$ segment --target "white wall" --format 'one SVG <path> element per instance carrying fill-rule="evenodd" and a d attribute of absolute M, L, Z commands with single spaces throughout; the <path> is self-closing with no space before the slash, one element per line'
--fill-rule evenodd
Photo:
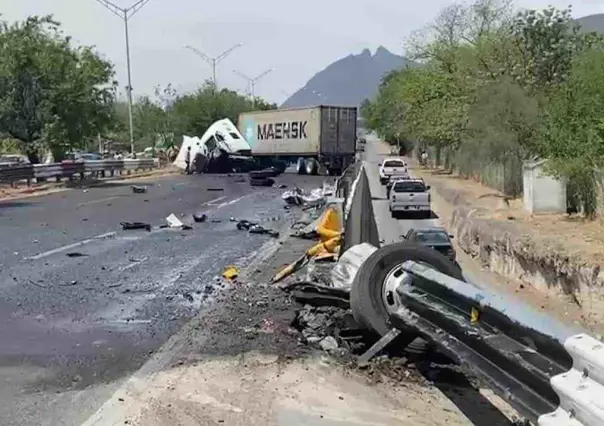
<path fill-rule="evenodd" d="M 525 162 L 523 169 L 523 184 L 524 206 L 525 210 L 531 214 L 548 213 L 566 213 L 566 183 L 561 181 L 543 173 L 543 166 L 547 160 L 538 160 L 540 161 Z"/>

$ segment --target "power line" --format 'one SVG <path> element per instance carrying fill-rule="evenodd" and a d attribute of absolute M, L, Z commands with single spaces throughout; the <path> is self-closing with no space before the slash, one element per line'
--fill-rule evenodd
<path fill-rule="evenodd" d="M 132 87 L 130 54 L 129 37 L 129 30 L 128 25 L 129 19 L 145 5 L 151 0 L 139 0 L 129 8 L 122 8 L 113 3 L 108 0 L 95 0 L 124 21 L 127 67 L 127 75 L 128 83 L 127 88 L 129 121 L 130 141 L 131 152 L 134 153 L 134 140 L 133 117 Z"/>

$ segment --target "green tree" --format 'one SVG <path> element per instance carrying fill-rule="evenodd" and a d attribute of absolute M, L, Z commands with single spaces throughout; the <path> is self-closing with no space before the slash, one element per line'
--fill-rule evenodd
<path fill-rule="evenodd" d="M 201 136 L 213 122 L 227 117 L 236 124 L 240 113 L 255 110 L 261 110 L 276 109 L 277 106 L 258 98 L 252 104 L 251 100 L 231 90 L 225 89 L 215 91 L 212 82 L 207 82 L 195 92 L 178 96 L 172 104 L 171 109 L 179 128 L 180 134 L 196 135 Z"/>
<path fill-rule="evenodd" d="M 50 149 L 57 160 L 61 159 L 68 150 L 81 147 L 111 124 L 115 89 L 113 66 L 102 59 L 90 47 L 73 47 L 70 37 L 63 35 L 59 23 L 48 17 L 34 17 L 10 25 L 6 22 L 0 23 L 0 132 L 20 141 L 21 150 L 37 163 L 41 149 Z"/>
<path fill-rule="evenodd" d="M 604 50 L 592 49 L 581 53 L 572 61 L 567 83 L 556 88 L 544 113 L 541 136 L 538 151 L 543 158 L 549 159 L 549 170 L 553 175 L 568 179 L 576 190 L 580 206 L 587 215 L 594 216 L 596 209 L 596 200 L 595 193 L 597 173 L 604 165 Z"/>

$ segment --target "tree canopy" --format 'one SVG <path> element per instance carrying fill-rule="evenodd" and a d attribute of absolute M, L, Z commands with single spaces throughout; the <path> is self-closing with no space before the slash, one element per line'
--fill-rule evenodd
<path fill-rule="evenodd" d="M 12 23 L 0 21 L 0 149 L 20 152 L 28 156 L 32 162 L 38 162 L 42 154 L 50 150 L 56 160 L 61 160 L 71 150 L 95 147 L 99 138 L 112 142 L 116 149 L 129 149 L 129 119 L 127 102 L 117 99 L 114 66 L 90 47 L 76 45 L 62 30 L 61 25 L 50 16 L 32 16 L 21 22 Z M 167 146 L 176 143 L 182 134 L 201 136 L 213 121 L 227 117 L 236 123 L 239 113 L 255 109 L 272 109 L 277 107 L 259 98 L 252 100 L 228 89 L 216 90 L 210 82 L 204 82 L 196 92 L 179 94 L 172 87 L 156 88 L 155 93 L 138 97 L 133 106 L 133 121 L 135 148 L 141 150 L 147 147 Z"/>
<path fill-rule="evenodd" d="M 387 140 L 406 139 L 433 151 L 435 160 L 443 166 L 456 170 L 462 175 L 479 179 L 515 196 L 522 191 L 522 161 L 539 157 L 549 159 L 547 172 L 561 177 L 595 185 L 596 172 L 604 166 L 604 44 L 602 34 L 580 32 L 571 15 L 571 9 L 515 10 L 508 0 L 476 0 L 471 4 L 457 3 L 442 10 L 433 24 L 413 34 L 406 42 L 409 55 L 422 66 L 394 71 L 384 77 L 375 99 L 364 104 L 361 112 L 368 126 Z M 580 201 L 583 212 L 590 214 L 594 211 L 593 197 L 582 196 Z M 499 179 L 494 177 L 494 170 L 500 170 Z"/>

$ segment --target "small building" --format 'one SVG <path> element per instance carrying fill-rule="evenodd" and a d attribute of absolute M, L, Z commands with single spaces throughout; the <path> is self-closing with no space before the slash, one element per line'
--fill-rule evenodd
<path fill-rule="evenodd" d="M 527 212 L 531 214 L 550 213 L 566 213 L 567 209 L 567 191 L 566 182 L 549 175 L 545 174 L 543 170 L 547 160 L 546 159 L 528 161 L 523 164 L 523 197 L 524 207 Z"/>

